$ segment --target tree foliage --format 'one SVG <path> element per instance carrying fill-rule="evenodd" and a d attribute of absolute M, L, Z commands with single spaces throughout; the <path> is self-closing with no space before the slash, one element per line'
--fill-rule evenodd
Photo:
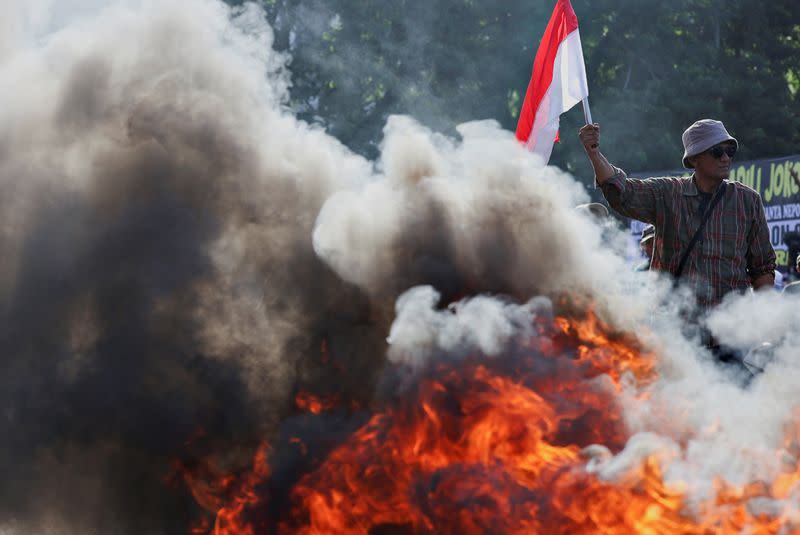
<path fill-rule="evenodd" d="M 388 114 L 409 114 L 437 131 L 450 132 L 459 122 L 491 118 L 513 131 L 538 43 L 552 11 L 554 0 L 507 0 L 500 2 L 473 0 L 261 0 L 276 31 L 277 48 L 291 52 L 293 80 L 291 107 L 304 119 L 320 124 L 355 151 L 374 157 Z M 743 158 L 770 157 L 800 152 L 800 4 L 795 0 L 756 1 L 752 0 L 672 0 L 572 0 L 580 22 L 595 121 L 602 123 L 605 151 L 612 161 L 630 170 L 668 169 L 680 165 L 682 130 L 697 118 L 712 117 L 722 119 L 740 141 Z M 555 148 L 551 161 L 586 178 L 591 172 L 574 134 L 584 119 L 578 107 L 562 118 L 563 142 Z"/>

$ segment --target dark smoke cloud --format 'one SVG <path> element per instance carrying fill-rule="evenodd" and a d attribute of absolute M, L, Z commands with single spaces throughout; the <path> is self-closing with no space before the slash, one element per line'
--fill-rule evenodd
<path fill-rule="evenodd" d="M 483 292 L 507 294 L 522 301 L 539 294 L 551 295 L 561 291 L 585 292 L 594 289 L 596 281 L 612 281 L 611 272 L 620 267 L 613 240 L 606 244 L 607 250 L 598 249 L 602 231 L 572 209 L 587 194 L 572 178 L 555 168 L 543 168 L 535 157 L 523 153 L 513 137 L 492 122 L 476 122 L 458 126 L 463 141 L 456 144 L 429 131 L 405 117 L 392 117 L 387 124 L 380 163 L 381 174 L 360 190 L 339 192 L 331 197 L 321 211 L 315 231 L 315 248 L 343 277 L 377 296 L 390 292 L 394 297 L 412 286 L 431 283 L 443 292 L 446 303 L 467 295 Z"/>
<path fill-rule="evenodd" d="M 344 284 L 313 254 L 309 238 L 316 213 L 330 191 L 369 172 L 367 163 L 347 153 L 337 142 L 281 113 L 288 81 L 284 57 L 271 51 L 271 31 L 255 6 L 232 10 L 217 2 L 197 0 L 99 9 L 63 27 L 51 20 L 45 33 L 21 31 L 2 42 L 4 100 L 0 133 L 0 299 L 3 372 L 0 378 L 0 431 L 5 445 L 0 450 L 0 529 L 23 533 L 178 533 L 195 511 L 187 495 L 166 485 L 172 459 L 184 453 L 186 441 L 199 433 L 246 446 L 266 437 L 290 409 L 295 388 L 317 381 L 320 342 L 326 338 L 364 375 L 375 374 L 382 361 L 382 339 L 365 326 L 375 321 L 359 291 Z M 12 10 L 24 23 L 35 9 L 18 2 Z"/>
<path fill-rule="evenodd" d="M 441 307 L 468 294 L 502 294 L 525 303 L 532 295 L 609 290 L 624 263 L 608 249 L 598 248 L 602 230 L 572 209 L 588 196 L 570 177 L 525 155 L 511 135 L 488 122 L 462 125 L 458 142 L 433 134 L 407 118 L 393 118 L 387 125 L 381 158 L 375 165 L 347 151 L 340 143 L 282 111 L 288 96 L 287 57 L 272 50 L 272 33 L 258 7 L 231 8 L 212 0 L 183 0 L 168 3 L 124 2 L 71 15 L 69 24 L 32 15 L 41 4 L 11 3 L 23 27 L 0 40 L 0 237 L 0 334 L 3 368 L 0 377 L 0 471 L 0 529 L 15 533 L 180 533 L 197 510 L 187 493 L 166 484 L 174 458 L 230 451 L 233 465 L 247 457 L 259 440 L 278 436 L 298 390 L 336 391 L 347 405 L 369 407 L 385 362 L 396 297 L 413 286 L 429 284 L 441 294 Z M 496 338 L 491 324 L 479 337 L 488 344 Z M 479 311 L 466 325 L 483 321 Z"/>

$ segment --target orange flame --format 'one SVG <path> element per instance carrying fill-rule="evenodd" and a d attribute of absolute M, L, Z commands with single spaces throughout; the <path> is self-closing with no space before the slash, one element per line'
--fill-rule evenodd
<path fill-rule="evenodd" d="M 268 445 L 262 444 L 255 453 L 251 469 L 240 478 L 227 474 L 221 474 L 211 463 L 202 463 L 197 467 L 190 469 L 183 467 L 180 471 L 187 485 L 198 504 L 216 516 L 212 528 L 207 518 L 203 518 L 189 530 L 192 535 L 255 535 L 259 533 L 246 517 L 247 508 L 259 504 L 265 498 L 255 490 L 263 482 L 269 478 L 271 471 L 267 460 L 270 449 Z"/>
<path fill-rule="evenodd" d="M 335 396 L 328 398 L 317 396 L 309 392 L 299 392 L 295 397 L 295 404 L 298 409 L 315 414 L 319 414 L 325 411 L 330 410 L 336 407 L 339 399 Z"/>
<path fill-rule="evenodd" d="M 737 489 L 720 482 L 714 499 L 708 503 L 688 504 L 684 485 L 665 485 L 658 459 L 650 458 L 621 481 L 605 482 L 588 470 L 583 448 L 600 443 L 617 452 L 629 438 L 614 399 L 626 377 L 642 386 L 655 378 L 655 358 L 640 351 L 632 338 L 613 334 L 592 313 L 582 320 L 556 318 L 540 338 L 531 342 L 532 357 L 521 355 L 497 361 L 472 359 L 456 365 L 440 364 L 397 403 L 376 414 L 287 492 L 290 505 L 270 527 L 258 528 L 245 520 L 247 508 L 265 507 L 270 498 L 255 491 L 270 477 L 265 448 L 259 451 L 253 468 L 233 491 L 230 479 L 223 476 L 208 488 L 189 478 L 188 482 L 197 502 L 217 514 L 214 527 L 203 532 L 218 535 L 252 535 L 263 533 L 326 535 L 340 533 L 370 535 L 386 529 L 409 534 L 629 534 L 793 533 L 800 527 L 778 504 L 799 487 L 800 473 L 788 452 L 787 472 L 772 483 Z M 303 397 L 302 403 L 314 414 L 316 406 Z M 612 381 L 597 381 L 604 374 Z"/>

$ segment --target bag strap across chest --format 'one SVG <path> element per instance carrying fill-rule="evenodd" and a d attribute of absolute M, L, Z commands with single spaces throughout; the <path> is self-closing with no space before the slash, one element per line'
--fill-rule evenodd
<path fill-rule="evenodd" d="M 727 183 L 723 181 L 717 191 L 708 208 L 704 212 L 701 222 L 688 245 L 681 258 L 677 269 L 673 276 L 677 279 L 682 275 L 684 269 L 689 256 L 694 248 L 702 233 L 711 214 L 724 195 L 727 185 Z"/>

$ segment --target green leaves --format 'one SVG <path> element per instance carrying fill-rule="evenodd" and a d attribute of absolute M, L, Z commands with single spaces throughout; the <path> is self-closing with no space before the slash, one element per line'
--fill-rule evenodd
<path fill-rule="evenodd" d="M 780 156 L 797 152 L 800 145 L 800 8 L 795 0 L 725 0 L 572 0 L 578 17 L 589 79 L 593 116 L 603 125 L 604 151 L 612 161 L 632 171 L 671 168 L 680 163 L 682 130 L 700 117 L 719 117 L 742 143 L 741 158 Z M 329 132 L 356 151 L 374 158 L 387 115 L 406 113 L 439 131 L 454 134 L 454 126 L 462 121 L 492 118 L 513 131 L 530 76 L 533 59 L 555 0 L 486 2 L 470 0 L 396 0 L 388 3 L 368 0 L 264 0 L 263 4 L 276 30 L 278 47 L 291 51 L 293 79 L 292 104 L 302 118 L 323 123 Z M 562 118 L 562 142 L 555 147 L 551 162 L 575 171 L 589 183 L 591 174 L 583 152 L 572 133 L 584 122 L 578 106 Z"/>

